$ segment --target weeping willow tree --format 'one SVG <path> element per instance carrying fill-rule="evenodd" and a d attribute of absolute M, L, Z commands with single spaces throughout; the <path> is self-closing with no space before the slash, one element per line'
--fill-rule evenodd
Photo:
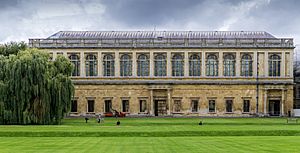
<path fill-rule="evenodd" d="M 27 49 L 19 52 L 15 55 L 12 54 L 8 56 L 0 56 L 0 124 L 59 124 L 64 115 L 70 111 L 71 101 L 74 91 L 74 87 L 71 81 L 70 77 L 73 67 L 71 63 L 64 56 L 58 56 L 55 61 L 50 61 L 48 53 L 35 49 Z"/>

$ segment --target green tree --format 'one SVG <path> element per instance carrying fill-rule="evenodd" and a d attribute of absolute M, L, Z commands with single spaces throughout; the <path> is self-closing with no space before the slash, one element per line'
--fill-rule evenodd
<path fill-rule="evenodd" d="M 16 55 L 12 54 L 3 56 L 0 56 L 0 124 L 59 124 L 64 115 L 69 112 L 71 105 L 71 101 L 74 91 L 74 87 L 70 77 L 73 67 L 71 63 L 64 56 L 58 56 L 55 61 L 49 61 L 49 53 L 40 50 L 28 48 L 20 52 L 18 50 Z"/>
<path fill-rule="evenodd" d="M 4 45 L 0 44 L 0 55 L 8 56 L 12 54 L 16 55 L 19 51 L 26 50 L 24 49 L 28 48 L 25 42 L 8 42 L 10 43 L 2 44 Z"/>

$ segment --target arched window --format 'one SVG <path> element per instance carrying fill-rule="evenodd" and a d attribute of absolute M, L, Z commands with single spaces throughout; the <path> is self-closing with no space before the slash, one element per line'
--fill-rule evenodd
<path fill-rule="evenodd" d="M 224 57 L 224 76 L 235 76 L 235 59 L 234 55 L 230 54 L 226 54 Z"/>
<path fill-rule="evenodd" d="M 217 56 L 213 54 L 209 54 L 207 57 L 206 64 L 206 75 L 209 76 L 218 76 L 218 60 Z"/>
<path fill-rule="evenodd" d="M 97 60 L 96 56 L 92 54 L 88 54 L 86 57 L 86 62 L 85 60 L 86 68 L 86 76 L 97 76 Z"/>
<path fill-rule="evenodd" d="M 104 56 L 103 59 L 103 75 L 106 76 L 114 76 L 115 67 L 114 66 L 114 57 L 110 54 L 108 54 Z"/>
<path fill-rule="evenodd" d="M 73 73 L 72 71 L 72 76 L 80 76 L 80 61 L 79 56 L 75 54 L 71 54 L 69 57 L 70 61 L 74 66 Z"/>
<path fill-rule="evenodd" d="M 166 76 L 166 64 L 167 66 L 166 61 L 166 57 L 164 55 L 160 54 L 159 53 L 156 57 L 155 55 L 155 61 L 154 59 L 155 64 L 155 68 L 154 73 L 155 76 Z"/>
<path fill-rule="evenodd" d="M 146 55 L 142 54 L 138 56 L 137 65 L 138 63 L 138 68 L 137 75 L 140 76 L 149 76 L 149 59 Z"/>
<path fill-rule="evenodd" d="M 172 76 L 183 76 L 184 74 L 184 63 L 183 56 L 179 54 L 175 54 L 172 59 Z"/>
<path fill-rule="evenodd" d="M 241 76 L 252 76 L 253 74 L 253 70 L 252 63 L 253 63 L 251 55 L 247 54 L 245 54 L 242 56 L 241 63 Z"/>
<path fill-rule="evenodd" d="M 127 55 L 129 54 L 125 54 L 121 56 L 120 61 L 120 76 L 132 76 L 132 63 L 131 56 Z"/>
<path fill-rule="evenodd" d="M 194 54 L 190 56 L 189 61 L 189 76 L 200 76 L 201 74 L 201 63 L 200 56 L 196 54 Z"/>
<path fill-rule="evenodd" d="M 273 54 L 274 55 L 270 55 L 269 58 L 269 76 L 280 76 L 280 69 L 281 59 L 279 55 Z"/>

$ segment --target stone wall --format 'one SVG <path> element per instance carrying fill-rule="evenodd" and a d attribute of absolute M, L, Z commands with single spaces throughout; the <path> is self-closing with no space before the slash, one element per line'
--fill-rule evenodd
<path fill-rule="evenodd" d="M 168 96 L 168 90 L 171 94 L 170 107 L 170 115 L 173 115 L 173 99 L 181 99 L 182 103 L 182 107 L 181 112 L 177 112 L 176 114 L 187 115 L 207 115 L 214 116 L 218 115 L 225 116 L 247 116 L 256 113 L 256 85 L 168 85 L 168 89 L 163 88 L 159 89 L 152 88 L 148 85 L 76 85 L 75 97 L 78 99 L 78 113 L 72 113 L 76 115 L 85 115 L 87 111 L 87 99 L 95 99 L 95 114 L 102 113 L 104 112 L 104 100 L 108 99 L 112 99 L 112 108 L 121 111 L 122 109 L 121 101 L 125 98 L 129 100 L 129 115 L 139 115 L 139 100 L 144 98 L 147 102 L 148 108 L 147 108 L 149 115 L 153 115 L 153 100 L 156 97 L 165 97 L 167 102 Z M 283 103 L 283 107 L 284 115 L 293 108 L 293 85 L 273 85 L 271 90 L 270 86 L 260 85 L 259 88 L 259 113 L 264 115 L 264 106 L 265 98 L 267 103 L 266 108 L 268 114 L 268 101 L 269 97 L 278 97 Z M 208 100 L 213 98 L 216 102 L 216 113 L 208 113 Z M 230 98 L 233 102 L 233 112 L 228 114 L 225 110 L 225 100 Z M 199 101 L 199 108 L 197 113 L 191 112 L 191 100 L 198 99 Z M 245 99 L 250 100 L 250 113 L 243 113 L 243 100 Z M 153 92 L 153 97 L 151 97 L 151 89 Z M 264 96 L 267 90 L 267 97 Z"/>

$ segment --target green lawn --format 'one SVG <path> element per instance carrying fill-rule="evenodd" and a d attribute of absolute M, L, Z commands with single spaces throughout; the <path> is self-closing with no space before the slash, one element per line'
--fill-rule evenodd
<path fill-rule="evenodd" d="M 115 126 L 116 118 L 105 118 L 105 124 L 100 124 L 96 123 L 96 119 L 90 119 L 87 123 L 82 119 L 65 119 L 61 125 L 47 126 L 34 126 L 0 125 L 0 152 L 98 152 L 300 152 L 300 124 L 293 123 L 287 124 L 285 118 L 183 118 L 120 118 L 121 126 Z M 198 124 L 200 120 L 204 123 L 201 127 Z"/>

